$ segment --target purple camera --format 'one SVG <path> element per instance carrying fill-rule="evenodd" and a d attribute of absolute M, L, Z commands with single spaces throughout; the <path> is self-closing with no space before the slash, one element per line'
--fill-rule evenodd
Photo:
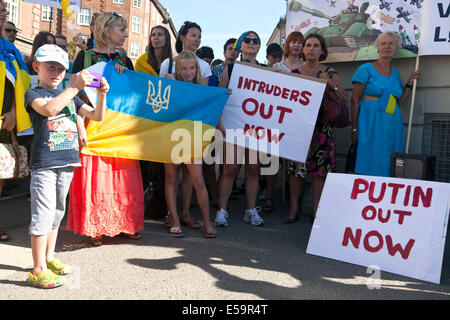
<path fill-rule="evenodd" d="M 89 87 L 100 88 L 101 83 L 102 75 L 94 72 L 90 72 L 93 77 L 94 78 L 92 82 L 88 85 Z"/>

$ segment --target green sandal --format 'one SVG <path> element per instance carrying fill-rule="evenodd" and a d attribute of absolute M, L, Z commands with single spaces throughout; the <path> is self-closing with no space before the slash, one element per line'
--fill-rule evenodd
<path fill-rule="evenodd" d="M 47 264 L 47 268 L 57 275 L 65 275 L 71 273 L 71 266 L 66 264 L 62 263 L 59 259 L 55 258 Z"/>
<path fill-rule="evenodd" d="M 67 282 L 66 281 L 65 277 L 54 274 L 51 270 L 47 269 L 39 274 L 40 275 L 36 276 L 31 271 L 29 274 L 27 281 L 28 284 L 35 287 L 47 289 L 51 288 L 55 288 L 60 286 Z"/>

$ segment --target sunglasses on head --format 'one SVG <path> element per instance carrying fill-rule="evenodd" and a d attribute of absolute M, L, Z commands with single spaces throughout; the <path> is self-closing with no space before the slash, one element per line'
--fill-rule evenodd
<path fill-rule="evenodd" d="M 260 44 L 260 39 L 258 38 L 244 38 L 243 41 L 244 43 L 248 44 L 252 42 L 257 45 L 258 44 Z"/>

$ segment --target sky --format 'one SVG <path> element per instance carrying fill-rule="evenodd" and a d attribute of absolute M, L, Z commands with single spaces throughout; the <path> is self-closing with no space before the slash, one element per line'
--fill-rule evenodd
<path fill-rule="evenodd" d="M 178 32 L 184 21 L 190 21 L 198 23 L 202 29 L 202 41 L 200 46 L 208 46 L 212 48 L 216 59 L 224 59 L 223 54 L 223 46 L 228 39 L 233 37 L 238 38 L 243 32 L 251 30 L 255 31 L 260 36 L 262 43 L 257 59 L 262 64 L 265 60 L 267 43 L 281 17 L 284 17 L 286 13 L 286 0 L 159 0 L 162 5 L 168 10 Z"/>

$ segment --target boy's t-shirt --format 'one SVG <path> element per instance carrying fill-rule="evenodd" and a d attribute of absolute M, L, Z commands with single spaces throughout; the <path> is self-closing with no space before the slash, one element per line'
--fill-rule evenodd
<path fill-rule="evenodd" d="M 27 90 L 25 97 L 25 103 L 26 109 L 30 116 L 34 132 L 31 150 L 30 170 L 57 168 L 68 166 L 80 166 L 78 136 L 76 124 L 76 114 L 84 103 L 81 99 L 76 96 L 55 116 L 51 117 L 47 117 L 40 114 L 33 109 L 31 105 L 32 101 L 38 98 L 42 98 L 49 101 L 60 94 L 63 90 L 38 87 Z"/>

